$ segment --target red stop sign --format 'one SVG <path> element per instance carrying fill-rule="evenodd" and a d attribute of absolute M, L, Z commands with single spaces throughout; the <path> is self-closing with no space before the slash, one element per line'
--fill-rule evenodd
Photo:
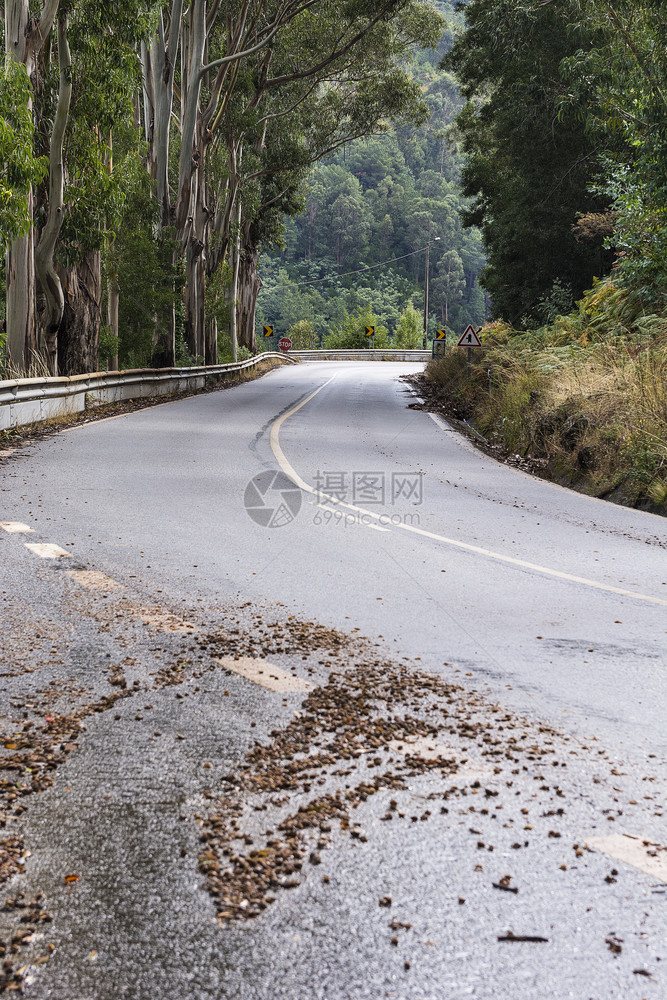
<path fill-rule="evenodd" d="M 280 350 L 285 352 L 289 351 L 292 347 L 292 342 L 290 338 L 284 337 L 279 340 L 278 346 Z"/>

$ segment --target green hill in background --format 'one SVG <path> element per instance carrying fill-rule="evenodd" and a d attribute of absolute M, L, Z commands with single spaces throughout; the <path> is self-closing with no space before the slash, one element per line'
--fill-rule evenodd
<path fill-rule="evenodd" d="M 452 47 L 454 29 L 463 20 L 448 1 L 433 4 L 449 20 L 437 49 L 416 52 L 411 69 L 432 111 L 428 122 L 418 129 L 399 127 L 379 136 L 355 142 L 312 169 L 302 214 L 285 220 L 284 249 L 262 256 L 260 270 L 263 287 L 258 301 L 257 330 L 267 323 L 283 334 L 299 322 L 309 321 L 318 344 L 332 330 L 340 332 L 346 313 L 368 318 L 394 335 L 404 310 L 412 303 L 419 313 L 423 311 L 426 245 L 431 240 L 430 261 L 429 332 L 444 325 L 456 332 L 469 323 L 482 323 L 486 310 L 485 296 L 477 280 L 485 261 L 479 231 L 462 228 L 461 215 L 464 203 L 459 186 L 462 159 L 450 136 L 450 128 L 463 103 L 454 77 L 438 68 L 445 53 Z"/>

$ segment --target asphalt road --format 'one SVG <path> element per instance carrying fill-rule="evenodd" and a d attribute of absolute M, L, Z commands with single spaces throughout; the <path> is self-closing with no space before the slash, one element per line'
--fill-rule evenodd
<path fill-rule="evenodd" d="M 15 901 L 0 914 L 10 977 L 31 997 L 70 1000 L 209 998 L 253 1000 L 346 1000 L 389 996 L 404 1000 L 664 997 L 666 842 L 663 811 L 667 600 L 667 534 L 663 519 L 583 497 L 498 464 L 421 409 L 401 376 L 422 367 L 405 364 L 326 363 L 282 368 L 250 384 L 63 431 L 1 460 L 0 519 L 33 531 L 0 531 L 4 654 L 0 686 L 4 764 L 5 856 L 0 852 L 0 898 Z M 68 556 L 43 558 L 25 545 L 59 545 Z"/>

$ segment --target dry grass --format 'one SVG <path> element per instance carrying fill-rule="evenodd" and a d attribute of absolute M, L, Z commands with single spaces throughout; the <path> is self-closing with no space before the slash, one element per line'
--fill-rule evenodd
<path fill-rule="evenodd" d="M 472 419 L 480 431 L 499 444 L 521 455 L 546 461 L 551 477 L 590 493 L 667 513 L 667 318 L 634 316 L 625 297 L 611 286 L 597 287 L 573 317 L 560 317 L 550 329 L 519 335 L 496 323 L 483 334 L 486 350 L 475 355 L 471 374 L 468 378 L 463 357 L 453 351 L 428 366 L 427 379 L 448 399 L 456 415 Z M 601 302 L 614 311 L 606 315 L 608 333 L 605 337 Z"/>
<path fill-rule="evenodd" d="M 37 378 L 48 377 L 50 374 L 46 358 L 39 352 L 32 351 L 30 357 L 28 365 L 20 367 L 14 365 L 11 361 L 7 360 L 0 366 L 0 380 L 14 380 L 30 378 Z"/>

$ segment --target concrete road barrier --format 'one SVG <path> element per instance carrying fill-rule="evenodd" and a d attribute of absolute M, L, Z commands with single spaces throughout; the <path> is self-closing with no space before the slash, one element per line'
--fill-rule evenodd
<path fill-rule="evenodd" d="M 421 362 L 431 360 L 431 350 L 385 349 L 333 350 L 317 349 L 319 350 L 304 350 L 290 351 L 289 356 L 301 361 L 397 361 L 404 362 L 408 361 Z"/>

